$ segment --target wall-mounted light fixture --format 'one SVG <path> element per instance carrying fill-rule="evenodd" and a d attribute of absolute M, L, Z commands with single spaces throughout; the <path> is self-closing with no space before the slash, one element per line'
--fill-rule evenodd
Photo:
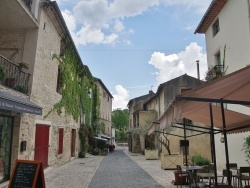
<path fill-rule="evenodd" d="M 225 142 L 225 139 L 223 133 L 221 133 L 221 135 L 220 142 L 223 143 Z"/>

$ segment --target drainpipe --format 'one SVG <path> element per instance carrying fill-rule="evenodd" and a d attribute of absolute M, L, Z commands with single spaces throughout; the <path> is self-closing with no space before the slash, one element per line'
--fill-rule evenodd
<path fill-rule="evenodd" d="M 249 20 L 248 19 L 249 23 L 249 39 L 250 37 L 250 0 L 247 1 L 248 5 L 248 18 Z"/>

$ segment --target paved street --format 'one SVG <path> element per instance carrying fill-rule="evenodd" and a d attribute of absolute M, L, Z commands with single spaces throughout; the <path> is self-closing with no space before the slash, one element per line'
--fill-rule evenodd
<path fill-rule="evenodd" d="M 161 169 L 160 164 L 160 160 L 145 160 L 144 156 L 140 154 L 136 154 L 128 152 L 127 147 L 119 147 L 113 152 L 104 157 L 102 156 L 96 156 L 88 155 L 88 157 L 83 159 L 77 159 L 60 167 L 50 169 L 46 169 L 45 173 L 46 185 L 47 188 L 54 188 L 58 187 L 63 188 L 70 187 L 77 188 L 81 188 L 85 187 L 94 188 L 102 187 L 106 188 L 120 188 L 125 187 L 138 188 L 136 187 L 145 188 L 153 187 L 164 188 L 172 188 L 177 187 L 171 184 L 172 179 L 174 178 L 173 171 L 169 170 L 165 170 Z"/>

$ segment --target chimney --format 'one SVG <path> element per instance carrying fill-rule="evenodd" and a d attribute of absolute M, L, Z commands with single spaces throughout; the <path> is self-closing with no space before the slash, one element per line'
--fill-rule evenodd
<path fill-rule="evenodd" d="M 199 80 L 200 80 L 200 76 L 199 65 L 199 60 L 195 61 L 197 62 L 197 75 Z"/>

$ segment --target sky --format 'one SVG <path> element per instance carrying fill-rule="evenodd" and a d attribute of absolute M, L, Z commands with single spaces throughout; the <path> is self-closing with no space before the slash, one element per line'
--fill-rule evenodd
<path fill-rule="evenodd" d="M 105 0 L 56 0 L 58 4 L 68 28 L 84 64 L 88 66 L 93 76 L 101 79 L 113 97 L 112 105 L 112 109 L 126 109 L 129 100 L 144 95 L 148 94 L 150 90 L 156 91 L 160 84 L 182 75 L 187 74 L 197 78 L 197 65 L 196 61 L 199 60 L 200 74 L 201 79 L 203 79 L 207 70 L 207 65 L 205 39 L 204 34 L 193 34 L 212 0 Z"/>

